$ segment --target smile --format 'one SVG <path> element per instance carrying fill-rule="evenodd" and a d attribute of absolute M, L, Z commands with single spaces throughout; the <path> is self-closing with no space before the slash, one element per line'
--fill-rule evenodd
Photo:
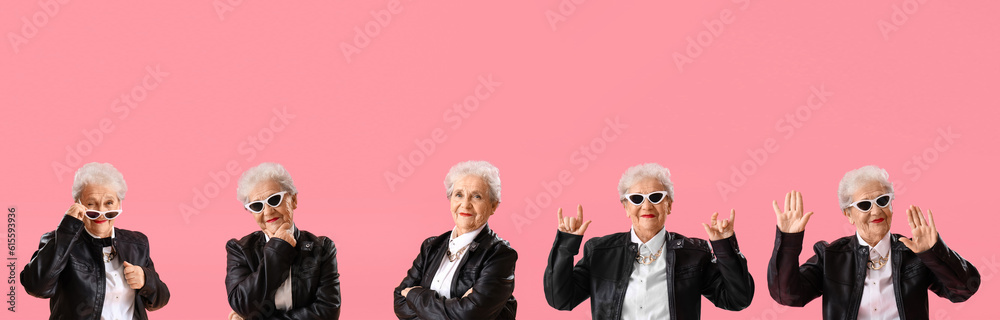
<path fill-rule="evenodd" d="M 469 213 L 461 212 L 463 213 L 459 213 L 460 216 L 466 217 L 470 217 L 473 215 Z"/>
<path fill-rule="evenodd" d="M 108 221 L 110 220 L 94 220 L 94 223 L 100 224 Z"/>
<path fill-rule="evenodd" d="M 644 214 L 646 215 L 641 215 L 642 218 L 655 218 L 655 215 L 651 214 Z"/>
<path fill-rule="evenodd" d="M 272 223 L 278 220 L 280 218 L 276 217 L 271 219 L 270 219 L 265 222 L 269 223 Z"/>
<path fill-rule="evenodd" d="M 879 218 L 874 220 L 873 219 L 872 223 L 880 223 L 884 221 L 886 219 L 882 218 Z"/>

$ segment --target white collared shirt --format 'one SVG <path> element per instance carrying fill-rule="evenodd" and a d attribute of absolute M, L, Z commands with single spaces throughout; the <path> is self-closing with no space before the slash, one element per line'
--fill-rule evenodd
<path fill-rule="evenodd" d="M 644 256 L 655 255 L 661 251 L 660 256 L 650 264 L 646 265 L 633 260 L 633 270 L 629 280 L 622 311 L 622 319 L 669 319 L 669 312 L 666 267 L 666 260 L 662 253 L 665 247 L 666 228 L 661 229 L 655 236 L 645 243 L 641 242 L 633 228 L 631 232 L 631 242 L 638 244 L 638 253 Z"/>
<path fill-rule="evenodd" d="M 101 320 L 129 320 L 133 318 L 135 301 L 135 290 L 130 287 L 125 279 L 123 262 L 118 254 L 108 262 L 104 257 L 112 252 L 112 246 L 107 246 L 102 248 L 103 252 L 101 258 L 104 264 L 105 276 L 105 293 L 101 316 Z M 101 238 L 93 234 L 88 230 L 85 229 L 90 236 L 100 239 Z M 111 239 L 115 237 L 115 231 L 112 227 Z"/>
<path fill-rule="evenodd" d="M 437 270 L 431 284 L 430 289 L 436 292 L 446 298 L 452 298 L 451 287 L 455 274 L 462 259 L 468 251 L 471 244 L 475 238 L 484 228 L 486 224 L 473 231 L 454 237 L 457 227 L 452 230 L 452 238 L 449 242 L 449 252 L 457 255 L 454 261 L 450 261 L 447 252 L 442 259 L 441 264 Z"/>
<path fill-rule="evenodd" d="M 872 270 L 866 266 L 867 274 L 864 281 L 864 288 L 858 315 L 858 320 L 878 320 L 899 319 L 899 317 L 892 280 L 891 242 L 889 233 L 887 232 L 874 248 L 870 248 L 870 260 L 875 260 L 881 257 L 887 258 L 885 266 L 878 270 Z M 868 243 L 863 240 L 859 234 L 857 234 L 858 241 L 864 246 L 870 247 Z"/>
<path fill-rule="evenodd" d="M 276 290 L 274 297 L 275 308 L 281 310 L 289 310 L 293 307 L 292 296 L 291 270 L 289 270 L 289 275 L 285 280 Z M 293 223 L 291 230 L 293 237 L 296 231 L 295 225 Z M 265 232 L 265 238 L 267 242 L 271 239 Z"/>

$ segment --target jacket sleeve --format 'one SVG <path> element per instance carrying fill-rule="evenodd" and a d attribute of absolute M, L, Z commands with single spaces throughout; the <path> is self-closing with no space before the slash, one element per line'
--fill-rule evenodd
<path fill-rule="evenodd" d="M 394 290 L 393 294 L 394 300 L 394 310 L 398 319 L 417 319 L 417 314 L 410 306 L 407 302 L 406 298 L 401 295 L 401 291 L 407 288 L 419 285 L 422 281 L 423 269 L 423 262 L 425 259 L 425 255 L 429 254 L 429 244 L 433 237 L 425 240 L 421 245 L 420 250 L 411 267 L 402 281 Z"/>
<path fill-rule="evenodd" d="M 784 233 L 777 229 L 774 248 L 768 266 L 768 285 L 771 297 L 780 304 L 790 306 L 801 307 L 823 294 L 822 285 L 824 274 L 823 265 L 826 243 L 821 241 L 814 246 L 815 255 L 802 265 L 798 266 L 798 259 L 801 252 L 804 232 L 794 233 Z"/>
<path fill-rule="evenodd" d="M 517 256 L 516 251 L 505 245 L 500 245 L 493 248 L 480 248 L 493 250 L 484 260 L 482 269 L 472 288 L 473 292 L 467 297 L 446 298 L 428 288 L 416 288 L 411 290 L 406 297 L 407 302 L 411 310 L 415 311 L 420 319 L 493 319 L 498 316 L 513 293 L 514 287 L 514 275 Z"/>
<path fill-rule="evenodd" d="M 573 267 L 574 256 L 578 253 L 583 236 L 558 231 L 551 250 L 543 277 L 543 285 L 546 301 L 550 306 L 559 310 L 571 310 L 590 297 L 591 292 L 590 283 L 590 256 L 589 241 L 585 248 L 584 257 Z"/>
<path fill-rule="evenodd" d="M 67 265 L 71 249 L 78 241 L 83 228 L 83 222 L 65 214 L 55 231 L 44 234 L 41 238 L 38 250 L 36 250 L 20 274 L 20 280 L 27 293 L 37 298 L 49 298 L 53 297 L 58 288 L 60 275 Z"/>
<path fill-rule="evenodd" d="M 934 246 L 923 252 L 916 254 L 921 261 L 930 269 L 934 276 L 930 289 L 936 294 L 953 302 L 962 302 L 968 300 L 979 288 L 981 281 L 979 272 L 975 267 L 956 252 L 950 249 L 938 235 L 938 240 Z"/>
<path fill-rule="evenodd" d="M 340 315 L 341 301 L 341 297 L 339 275 L 336 258 L 337 251 L 333 242 L 324 236 L 323 253 L 323 257 L 320 262 L 321 273 L 319 284 L 313 301 L 310 305 L 289 310 L 277 310 L 275 316 L 267 319 L 339 319 Z"/>
<path fill-rule="evenodd" d="M 738 252 L 738 243 L 735 234 L 729 238 L 711 242 L 715 258 L 707 267 L 707 279 L 701 293 L 716 306 L 723 309 L 737 311 L 747 308 L 752 300 L 755 288 L 753 279 L 748 270 L 747 262 L 744 256 Z"/>
<path fill-rule="evenodd" d="M 274 293 L 289 275 L 290 265 L 297 253 L 291 245 L 283 240 L 275 238 L 267 242 L 264 246 L 261 260 L 256 262 L 256 271 L 252 271 L 250 264 L 244 252 L 235 239 L 229 240 L 226 245 L 227 253 L 227 263 L 226 286 L 229 304 L 233 310 L 244 318 L 248 318 L 252 315 L 263 315 L 270 316 L 276 313 L 274 302 Z"/>
<path fill-rule="evenodd" d="M 142 242 L 146 245 L 144 255 L 147 258 L 148 264 L 140 267 L 142 268 L 145 276 L 144 285 L 136 293 L 141 299 L 144 308 L 149 311 L 154 311 L 163 307 L 168 303 L 170 296 L 169 290 L 165 283 L 161 281 L 158 274 L 155 269 L 153 261 L 150 255 L 149 244 L 148 240 L 143 234 L 139 233 Z"/>

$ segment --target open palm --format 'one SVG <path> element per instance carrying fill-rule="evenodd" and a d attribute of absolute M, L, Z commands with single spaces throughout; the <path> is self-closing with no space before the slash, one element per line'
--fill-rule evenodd
<path fill-rule="evenodd" d="M 911 205 L 907 210 L 907 215 L 912 237 L 910 238 L 900 238 L 900 241 L 915 253 L 923 252 L 931 248 L 938 241 L 938 234 L 935 223 L 933 213 L 928 209 L 929 220 L 925 218 L 919 207 Z"/>
<path fill-rule="evenodd" d="M 777 201 L 773 201 L 773 206 L 777 219 L 777 225 L 780 231 L 784 233 L 796 233 L 803 232 L 813 212 L 803 213 L 803 199 L 801 193 L 793 190 L 785 194 L 785 198 L 784 209 L 779 208 Z"/>

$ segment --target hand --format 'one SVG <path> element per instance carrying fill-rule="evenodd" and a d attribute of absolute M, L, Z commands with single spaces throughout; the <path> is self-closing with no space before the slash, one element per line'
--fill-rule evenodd
<path fill-rule="evenodd" d="M 471 288 L 461 297 L 464 298 L 468 296 L 473 293 L 473 288 Z"/>
<path fill-rule="evenodd" d="M 401 295 L 405 298 L 410 291 L 415 288 L 422 288 L 419 286 L 416 286 L 412 287 L 406 288 L 401 291 Z"/>
<path fill-rule="evenodd" d="M 708 234 L 711 241 L 726 239 L 734 235 L 735 209 L 731 209 L 730 219 L 717 221 L 718 214 L 717 212 L 713 213 L 709 224 L 702 223 L 703 226 Z"/>
<path fill-rule="evenodd" d="M 292 230 L 292 226 L 289 222 L 285 222 L 277 228 L 277 230 L 272 233 L 265 229 L 264 232 L 271 238 L 276 238 L 281 239 L 287 242 L 292 246 L 295 247 L 297 243 Z"/>
<path fill-rule="evenodd" d="M 241 316 L 234 311 L 231 311 L 228 317 L 228 320 L 244 320 Z"/>
<path fill-rule="evenodd" d="M 911 205 L 907 210 L 908 220 L 912 235 L 912 238 L 901 237 L 899 240 L 914 253 L 919 253 L 927 250 L 934 246 L 938 239 L 938 233 L 936 229 L 934 218 L 932 212 L 928 209 L 929 220 L 926 220 L 919 207 Z"/>
<path fill-rule="evenodd" d="M 560 207 L 557 212 L 558 220 L 558 230 L 564 232 L 582 236 L 592 221 L 590 219 L 583 223 L 583 212 L 582 205 L 578 205 L 577 213 L 578 211 L 577 217 L 563 217 L 562 209 Z"/>
<path fill-rule="evenodd" d="M 132 264 L 126 261 L 123 263 L 124 267 L 124 272 L 127 283 L 130 288 L 138 290 L 142 288 L 145 282 L 144 271 L 141 267 L 132 265 Z"/>
<path fill-rule="evenodd" d="M 83 205 L 79 203 L 75 203 L 67 210 L 66 215 L 73 217 L 79 220 L 83 221 L 83 219 L 87 210 L 87 208 Z"/>
<path fill-rule="evenodd" d="M 813 212 L 803 213 L 803 201 L 801 193 L 794 190 L 786 194 L 785 199 L 784 210 L 779 209 L 778 203 L 773 200 L 773 206 L 777 219 L 777 225 L 780 231 L 784 233 L 796 233 L 803 232 Z"/>

